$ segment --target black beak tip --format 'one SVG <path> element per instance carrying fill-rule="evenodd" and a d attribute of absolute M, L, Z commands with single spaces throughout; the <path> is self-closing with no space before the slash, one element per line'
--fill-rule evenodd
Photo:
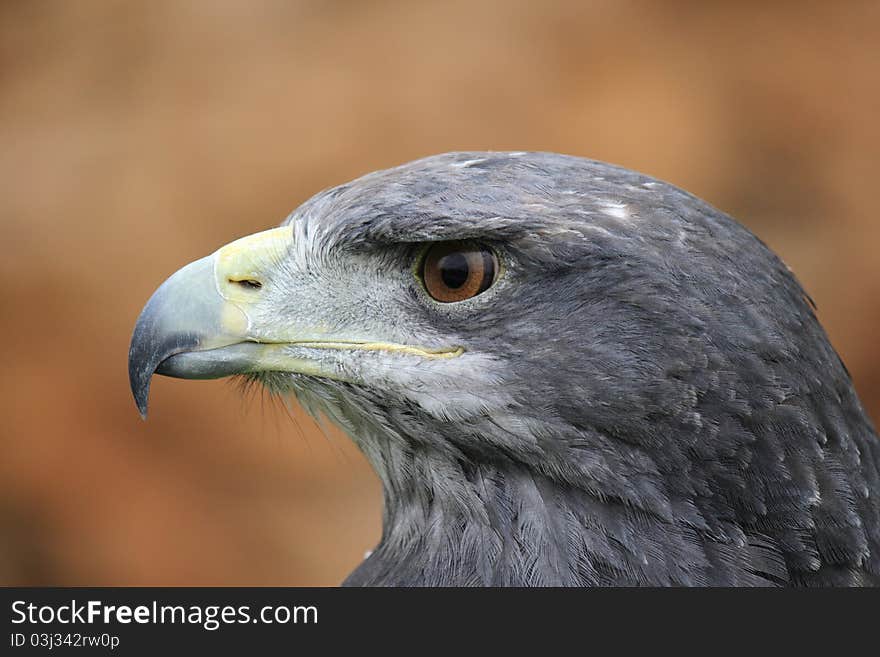
<path fill-rule="evenodd" d="M 150 386 L 152 377 L 165 359 L 178 353 L 196 348 L 199 344 L 199 337 L 196 333 L 182 332 L 175 327 L 181 322 L 175 317 L 179 313 L 188 312 L 186 305 L 192 301 L 184 289 L 182 294 L 179 286 L 183 284 L 178 277 L 187 269 L 186 267 L 163 283 L 149 299 L 136 321 L 130 343 L 128 357 L 128 370 L 131 391 L 139 413 L 144 420 L 147 416 Z M 210 260 L 204 259 L 188 266 L 201 268 L 212 266 Z"/>
<path fill-rule="evenodd" d="M 180 352 L 189 350 L 198 346 L 199 340 L 195 334 L 181 333 L 172 333 L 163 336 L 161 332 L 154 327 L 149 304 L 138 320 L 130 346 L 128 364 L 131 391 L 138 410 L 144 420 L 147 416 L 151 380 L 165 359 Z"/>
<path fill-rule="evenodd" d="M 148 413 L 148 400 L 145 395 L 142 400 L 136 400 L 136 402 L 139 414 L 142 420 L 146 421 Z"/>
<path fill-rule="evenodd" d="M 148 411 L 148 407 L 150 383 L 152 376 L 152 372 L 148 372 L 136 359 L 130 359 L 129 364 L 129 374 L 131 390 L 133 397 L 139 413 L 142 419 L 146 420 Z"/>

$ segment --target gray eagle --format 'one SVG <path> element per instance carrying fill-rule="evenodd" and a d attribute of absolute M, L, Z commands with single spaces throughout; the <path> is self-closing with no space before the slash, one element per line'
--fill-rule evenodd
<path fill-rule="evenodd" d="M 817 320 L 810 300 L 783 262 L 735 220 L 670 184 L 606 163 L 549 153 L 470 152 L 438 155 L 372 174 L 313 196 L 277 228 L 242 238 L 177 271 L 154 293 L 137 321 L 129 353 L 130 386 L 143 416 L 153 373 L 185 378 L 248 377 L 341 425 L 361 449 L 383 483 L 384 503 L 382 542 L 346 580 L 347 585 L 626 586 L 868 585 L 880 583 L 880 444 L 843 364 Z"/>

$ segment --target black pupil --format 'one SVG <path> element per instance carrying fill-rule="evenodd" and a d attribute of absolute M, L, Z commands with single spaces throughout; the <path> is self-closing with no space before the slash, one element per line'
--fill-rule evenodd
<path fill-rule="evenodd" d="M 459 252 L 454 252 L 443 257 L 439 260 L 438 265 L 443 283 L 450 289 L 455 289 L 459 288 L 467 281 L 469 274 L 469 268 L 467 259 L 463 253 Z"/>

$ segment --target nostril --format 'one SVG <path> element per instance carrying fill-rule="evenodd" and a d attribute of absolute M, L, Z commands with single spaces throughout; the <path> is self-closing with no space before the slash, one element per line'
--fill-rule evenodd
<path fill-rule="evenodd" d="M 228 278 L 229 283 L 237 285 L 245 288 L 254 290 L 262 288 L 262 283 L 256 280 L 252 279 L 238 279 Z"/>

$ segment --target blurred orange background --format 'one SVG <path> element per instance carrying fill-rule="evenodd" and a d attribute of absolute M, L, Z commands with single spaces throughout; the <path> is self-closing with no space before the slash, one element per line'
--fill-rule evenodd
<path fill-rule="evenodd" d="M 155 287 L 177 268 L 235 238 L 274 225 L 311 194 L 364 173 L 437 152 L 468 149 L 552 150 L 611 161 L 672 181 L 739 218 L 786 260 L 818 303 L 821 320 L 850 369 L 868 412 L 880 418 L 880 257 L 876 256 L 880 234 L 880 2 L 527 1 L 443 2 L 309 0 L 255 2 L 5 2 L 0 5 L 0 216 L 4 246 L 0 260 L 0 584 L 116 585 L 195 584 L 335 585 L 380 538 L 380 486 L 362 457 L 342 434 L 258 394 L 246 396 L 228 382 L 154 381 L 150 421 L 142 423 L 129 396 L 126 353 L 135 318 Z"/>

